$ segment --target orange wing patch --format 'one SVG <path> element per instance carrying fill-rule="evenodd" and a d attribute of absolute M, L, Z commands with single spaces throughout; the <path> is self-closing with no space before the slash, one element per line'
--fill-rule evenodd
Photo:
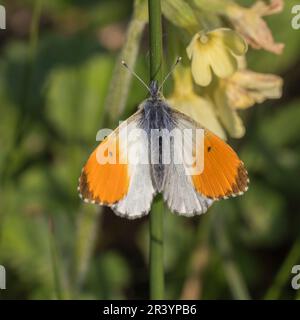
<path fill-rule="evenodd" d="M 110 205 L 119 201 L 128 193 L 129 183 L 129 178 L 128 165 L 120 162 L 122 156 L 119 145 L 118 140 L 115 144 L 115 155 L 110 149 L 106 149 L 106 144 L 108 148 L 110 143 L 115 143 L 114 139 L 109 139 L 102 142 L 91 155 L 83 169 L 79 182 L 79 188 L 80 196 L 87 202 Z M 112 163 L 99 163 L 97 155 L 97 152 L 99 148 L 104 146 L 105 143 L 105 155 L 111 157 L 116 160 Z"/>
<path fill-rule="evenodd" d="M 201 174 L 192 176 L 193 183 L 196 191 L 207 197 L 215 200 L 243 194 L 248 188 L 249 181 L 247 172 L 242 161 L 238 157 L 232 148 L 221 139 L 209 131 L 205 130 L 204 143 L 204 169 Z"/>

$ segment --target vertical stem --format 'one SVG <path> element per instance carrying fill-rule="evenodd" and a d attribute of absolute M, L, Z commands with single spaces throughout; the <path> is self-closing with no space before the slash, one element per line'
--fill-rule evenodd
<path fill-rule="evenodd" d="M 60 254 L 59 254 L 56 241 L 54 223 L 53 219 L 49 216 L 48 218 L 49 222 L 49 229 L 48 233 L 49 237 L 50 255 L 51 262 L 53 274 L 54 288 L 55 295 L 57 300 L 63 300 L 70 299 L 71 293 L 68 279 L 63 266 Z"/>
<path fill-rule="evenodd" d="M 162 77 L 162 33 L 161 10 L 161 5 L 160 0 L 148 0 L 149 18 L 149 22 L 150 44 L 150 74 L 151 80 L 156 80 L 161 83 Z"/>
<path fill-rule="evenodd" d="M 114 124 L 124 111 L 131 85 L 132 75 L 130 72 L 125 72 L 120 60 L 125 60 L 128 65 L 134 68 L 138 56 L 141 40 L 145 26 L 148 21 L 147 1 L 134 0 L 134 11 L 133 16 L 128 26 L 126 34 L 126 41 L 116 63 L 105 104 L 105 114 L 102 118 L 103 127 L 107 122 L 111 125 Z"/>
<path fill-rule="evenodd" d="M 239 269 L 238 268 L 233 258 L 232 250 L 230 242 L 227 236 L 226 230 L 224 227 L 224 221 L 218 214 L 218 219 L 214 221 L 215 227 L 216 240 L 218 245 L 223 262 L 225 276 L 226 276 L 228 283 L 233 295 L 234 299 L 241 300 L 250 300 L 251 298 L 246 284 Z"/>
<path fill-rule="evenodd" d="M 43 0 L 36 0 L 36 1 L 33 13 L 32 20 L 30 28 L 30 34 L 29 49 L 30 51 L 29 56 L 29 60 L 32 65 L 36 55 L 38 41 L 39 35 L 39 26 L 42 10 Z"/>
<path fill-rule="evenodd" d="M 154 207 L 150 215 L 150 255 L 149 259 L 150 267 L 150 299 L 164 299 L 164 275 L 163 252 L 163 210 L 154 206 Z M 151 80 L 156 80 L 161 84 L 162 76 L 161 68 L 162 66 L 162 33 L 161 10 L 161 4 L 160 0 L 148 0 L 149 18 L 150 46 L 150 76 Z"/>
<path fill-rule="evenodd" d="M 58 260 L 56 246 L 54 233 L 53 222 L 51 218 L 49 216 L 49 237 L 50 251 L 52 270 L 53 272 L 54 290 L 56 297 L 56 299 L 61 300 L 63 300 L 62 288 L 61 284 L 58 264 Z"/>

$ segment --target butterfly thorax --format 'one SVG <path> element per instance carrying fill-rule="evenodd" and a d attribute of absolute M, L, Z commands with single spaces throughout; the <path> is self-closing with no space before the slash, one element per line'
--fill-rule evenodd
<path fill-rule="evenodd" d="M 155 100 L 160 98 L 159 86 L 157 81 L 156 80 L 152 80 L 154 81 L 151 81 L 149 87 L 150 95 L 152 100 Z"/>
<path fill-rule="evenodd" d="M 149 144 L 149 155 L 153 156 L 150 160 L 152 177 L 157 191 L 162 191 L 166 168 L 162 161 L 163 147 L 162 139 L 175 128 L 176 125 L 172 110 L 164 99 L 160 94 L 158 89 L 157 82 L 152 82 L 150 85 L 151 96 L 144 102 L 142 110 L 144 115 L 141 119 L 140 127 L 147 132 Z"/>
<path fill-rule="evenodd" d="M 160 97 L 155 98 L 155 100 L 152 96 L 146 100 L 143 105 L 142 110 L 144 115 L 141 119 L 140 127 L 145 130 L 149 135 L 151 132 L 151 130 L 156 129 L 160 130 L 165 129 L 172 131 L 175 126 L 175 121 L 173 116 L 173 112 L 172 110 L 164 99 Z"/>

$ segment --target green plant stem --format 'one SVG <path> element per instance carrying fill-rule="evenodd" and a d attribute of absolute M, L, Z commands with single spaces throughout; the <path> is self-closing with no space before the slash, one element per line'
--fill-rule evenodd
<path fill-rule="evenodd" d="M 231 291 L 233 295 L 234 299 L 241 300 L 247 300 L 251 299 L 247 286 L 243 278 L 241 273 L 236 264 L 233 258 L 232 250 L 230 242 L 227 236 L 226 230 L 224 227 L 224 220 L 218 215 L 217 220 L 215 216 L 215 220 L 214 222 L 215 228 L 215 232 L 217 245 L 219 249 L 223 262 L 224 272 L 228 282 Z"/>
<path fill-rule="evenodd" d="M 164 299 L 164 274 L 163 251 L 163 210 L 158 210 L 157 211 L 155 205 L 150 215 L 150 255 L 149 259 L 150 267 L 150 299 Z M 155 80 L 161 83 L 162 77 L 162 33 L 161 10 L 161 4 L 160 0 L 148 0 L 149 20 L 150 44 L 150 79 Z"/>
<path fill-rule="evenodd" d="M 156 80 L 161 83 L 162 77 L 162 33 L 161 10 L 161 5 L 160 0 L 148 0 L 149 20 L 150 45 L 150 76 L 151 80 Z"/>
<path fill-rule="evenodd" d="M 31 67 L 33 67 L 32 65 L 34 61 L 36 55 L 39 36 L 39 25 L 42 12 L 43 0 L 36 0 L 36 1 L 33 13 L 32 20 L 30 28 L 30 32 L 29 51 L 30 51 L 29 56 L 29 60 L 31 64 Z"/>
<path fill-rule="evenodd" d="M 103 208 L 84 208 L 84 210 L 80 213 L 78 217 L 77 228 L 76 240 L 75 253 L 75 262 L 74 264 L 75 270 L 73 282 L 74 286 L 73 291 L 73 297 L 75 294 L 75 298 L 79 295 L 85 280 L 86 275 L 90 264 L 93 252 L 95 248 L 97 238 L 99 235 L 98 221 Z"/>
<path fill-rule="evenodd" d="M 70 296 L 68 288 L 67 290 L 68 285 L 67 284 L 63 285 L 63 277 L 61 265 L 61 261 L 58 254 L 55 234 L 54 229 L 54 223 L 52 219 L 53 218 L 48 217 L 49 223 L 49 232 L 48 230 L 49 239 L 50 253 L 51 263 L 53 274 L 54 290 L 56 299 L 60 300 L 69 299 L 70 299 Z"/>
<path fill-rule="evenodd" d="M 126 41 L 116 63 L 113 74 L 105 104 L 105 114 L 102 121 L 102 125 L 115 125 L 120 116 L 123 114 L 127 102 L 131 84 L 132 74 L 125 69 L 121 63 L 123 59 L 132 69 L 135 66 L 138 55 L 142 35 L 146 24 L 148 20 L 147 11 L 147 2 L 139 0 L 134 0 L 134 11 L 133 16 L 128 26 L 126 37 Z"/>

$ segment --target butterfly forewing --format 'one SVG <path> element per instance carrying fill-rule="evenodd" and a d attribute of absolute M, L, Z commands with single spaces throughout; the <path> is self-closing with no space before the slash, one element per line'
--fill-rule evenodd
<path fill-rule="evenodd" d="M 118 215 L 130 218 L 136 218 L 148 213 L 150 209 L 152 200 L 155 192 L 152 182 L 149 163 L 147 163 L 148 144 L 147 137 L 139 127 L 140 119 L 142 113 L 139 111 L 124 122 L 109 136 L 101 143 L 92 154 L 83 168 L 81 176 L 79 180 L 79 191 L 82 198 L 87 202 L 110 206 Z M 109 157 L 103 160 L 101 155 Z"/>
<path fill-rule="evenodd" d="M 178 126 L 182 131 L 188 128 L 193 128 L 193 130 L 203 130 L 203 148 L 201 153 L 194 152 L 197 156 L 203 158 L 203 169 L 201 172 L 191 175 L 191 181 L 196 191 L 200 194 L 210 199 L 216 200 L 233 196 L 241 195 L 247 190 L 249 181 L 247 172 L 242 161 L 239 158 L 232 148 L 223 140 L 208 130 L 203 128 L 193 120 L 187 116 L 177 111 L 174 114 Z M 194 141 L 193 148 L 200 148 Z"/>

